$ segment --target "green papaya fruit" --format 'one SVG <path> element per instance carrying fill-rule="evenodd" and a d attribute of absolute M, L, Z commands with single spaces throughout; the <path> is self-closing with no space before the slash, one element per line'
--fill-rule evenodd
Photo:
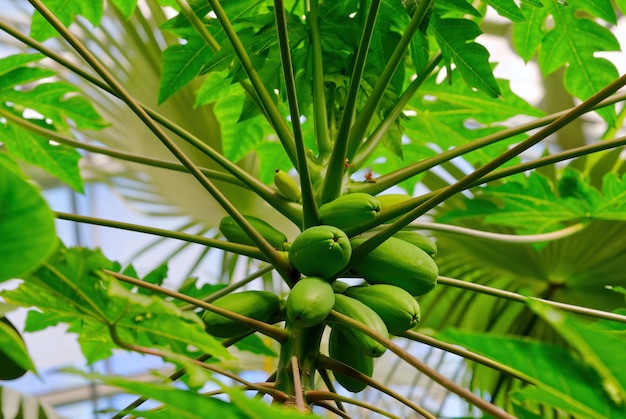
<path fill-rule="evenodd" d="M 349 239 L 343 231 L 336 227 L 325 225 L 320 226 L 314 226 L 305 230 L 294 239 L 289 250 L 289 260 L 293 267 L 303 274 L 309 276 L 317 276 L 327 279 L 331 279 L 345 268 L 350 259 L 351 253 L 351 247 Z"/>
<path fill-rule="evenodd" d="M 416 326 L 420 320 L 421 313 L 419 304 L 416 299 L 403 289 L 389 284 L 373 284 L 375 285 L 356 286 L 350 287 L 345 290 L 344 294 L 361 302 L 368 306 L 378 314 L 386 325 L 390 334 L 398 335 Z"/>
<path fill-rule="evenodd" d="M 329 356 L 334 359 L 353 368 L 371 378 L 374 370 L 374 359 L 370 356 L 354 351 L 349 341 L 336 329 L 331 329 L 328 344 Z M 357 393 L 365 389 L 367 384 L 348 375 L 337 372 L 333 372 L 336 379 L 346 390 Z"/>
<path fill-rule="evenodd" d="M 300 201 L 301 197 L 301 192 L 299 186 L 293 178 L 286 172 L 280 169 L 276 169 L 273 180 L 278 192 L 286 198 L 294 202 Z"/>
<path fill-rule="evenodd" d="M 2 347 L 0 347 L 0 380 L 14 380 L 21 377 L 26 374 L 28 370 L 24 368 L 20 365 L 16 363 L 13 359 L 3 352 Z M 14 331 L 21 338 L 19 331 L 15 327 L 8 319 L 4 317 L 0 317 L 0 321 L 6 325 Z"/>
<path fill-rule="evenodd" d="M 421 249 L 427 253 L 430 257 L 435 257 L 437 253 L 437 247 L 434 241 L 433 241 L 428 237 L 418 232 L 414 231 L 399 231 L 393 235 L 393 237 L 406 241 Z"/>
<path fill-rule="evenodd" d="M 374 196 L 364 193 L 354 193 L 341 196 L 332 201 L 322 205 L 319 208 L 319 216 L 322 223 L 340 228 L 344 230 L 350 227 L 356 226 L 376 218 L 379 215 L 381 208 L 380 202 Z"/>
<path fill-rule="evenodd" d="M 282 306 L 281 299 L 274 293 L 267 291 L 250 290 L 229 294 L 216 300 L 211 304 L 260 321 L 266 322 L 280 313 Z M 207 310 L 203 313 L 202 318 L 205 325 L 205 330 L 210 334 L 217 337 L 226 338 L 238 336 L 242 335 L 252 330 L 247 324 L 237 321 Z"/>
<path fill-rule="evenodd" d="M 383 321 L 378 314 L 362 302 L 342 294 L 336 294 L 334 309 L 338 312 L 347 316 L 364 324 L 385 337 L 388 335 L 388 331 Z M 336 322 L 332 327 L 337 329 L 351 344 L 354 349 L 365 355 L 372 357 L 379 357 L 386 351 L 386 347 L 369 336 L 354 328 Z"/>
<path fill-rule="evenodd" d="M 284 250 L 285 243 L 287 242 L 287 237 L 282 233 L 263 220 L 253 216 L 246 215 L 245 218 L 273 247 L 279 250 Z M 228 240 L 235 243 L 243 244 L 253 246 L 257 246 L 231 216 L 226 216 L 220 222 L 218 229 L 224 236 Z"/>
<path fill-rule="evenodd" d="M 317 277 L 306 277 L 301 279 L 293 286 L 287 298 L 286 305 L 286 313 L 288 320 L 297 326 L 302 327 L 312 327 L 322 322 L 328 315 L 334 306 L 335 300 L 335 296 L 332 285 L 325 279 Z"/>
<path fill-rule="evenodd" d="M 394 237 L 390 237 L 375 249 L 354 264 L 350 271 L 362 277 L 370 284 L 387 284 L 394 285 L 403 289 L 413 296 L 420 296 L 432 290 L 437 282 L 438 268 L 434 261 L 426 252 L 410 243 Z M 356 247 L 365 241 L 364 237 L 351 240 L 352 246 Z"/>

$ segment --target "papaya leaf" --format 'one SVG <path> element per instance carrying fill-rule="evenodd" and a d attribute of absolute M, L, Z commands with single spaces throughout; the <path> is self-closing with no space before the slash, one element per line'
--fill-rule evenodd
<path fill-rule="evenodd" d="M 565 65 L 564 84 L 569 93 L 582 100 L 587 99 L 618 77 L 618 72 L 614 65 L 605 59 L 595 56 L 600 51 L 620 51 L 620 46 L 614 34 L 608 29 L 592 19 L 584 17 L 585 12 L 593 17 L 597 17 L 614 24 L 616 19 L 610 0 L 598 0 L 590 2 L 580 1 L 570 1 L 570 6 L 565 7 L 554 2 L 547 2 L 545 8 L 522 7 L 527 19 L 523 22 L 515 23 L 514 36 L 514 44 L 521 56 L 528 61 L 537 50 L 540 67 L 544 74 L 550 74 Z M 599 109 L 598 113 L 609 125 L 614 125 L 616 120 L 615 106 Z M 544 24 L 549 15 L 554 19 L 554 25 L 548 28 Z"/>
<path fill-rule="evenodd" d="M 602 380 L 602 387 L 616 405 L 624 407 L 626 403 L 626 371 L 623 367 L 626 358 L 621 351 L 616 351 L 615 348 L 625 347 L 626 341 L 624 336 L 608 332 L 583 322 L 568 314 L 557 310 L 538 301 L 530 300 L 528 304 L 532 310 L 553 327 L 561 337 L 565 339 L 584 361 L 588 365 L 596 371 Z"/>
<path fill-rule="evenodd" d="M 158 104 L 162 103 L 186 85 L 198 75 L 206 62 L 210 59 L 213 54 L 212 50 L 199 35 L 189 34 L 186 43 L 181 45 L 174 45 L 169 47 L 163 52 L 162 67 L 162 77 L 161 75 L 158 97 Z"/>
<path fill-rule="evenodd" d="M 0 125 L 0 141 L 4 143 L 9 154 L 28 163 L 39 167 L 69 185 L 76 191 L 82 193 L 84 189 L 84 183 L 78 165 L 81 155 L 76 149 L 60 144 L 53 144 L 47 139 L 12 123 L 8 121 L 5 126 Z M 46 124 L 40 120 L 28 120 L 37 124 Z"/>
<path fill-rule="evenodd" d="M 437 335 L 442 340 L 459 345 L 506 365 L 513 369 L 528 382 L 552 398 L 562 401 L 566 412 L 576 416 L 591 418 L 621 417 L 623 410 L 615 405 L 605 393 L 599 390 L 601 382 L 596 373 L 570 351 L 564 348 L 530 339 L 510 336 L 499 336 L 492 334 L 447 329 Z"/>
<path fill-rule="evenodd" d="M 224 155 L 232 161 L 238 161 L 255 148 L 264 142 L 269 131 L 269 125 L 259 116 L 239 122 L 240 112 L 243 106 L 245 98 L 241 93 L 241 87 L 235 84 L 228 84 L 223 78 L 224 73 L 213 73 L 205 79 L 198 92 L 195 106 L 215 102 L 214 112 L 220 123 Z"/>
<path fill-rule="evenodd" d="M 531 173 L 524 182 L 514 181 L 492 187 L 488 186 L 477 193 L 476 199 L 468 201 L 467 211 L 452 211 L 442 217 L 442 221 L 449 222 L 454 219 L 484 217 L 485 223 L 516 228 L 518 232 L 531 233 L 545 232 L 561 228 L 568 223 L 591 220 L 626 220 L 626 175 L 620 177 L 614 173 L 608 173 L 604 176 L 601 190 L 595 189 L 581 173 L 568 166 L 563 172 L 556 185 L 545 176 L 536 172 Z"/>
<path fill-rule="evenodd" d="M 3 91 L 3 101 L 12 103 L 14 109 L 30 109 L 36 111 L 49 120 L 60 129 L 69 129 L 68 120 L 71 120 L 78 129 L 100 130 L 109 124 L 104 121 L 87 99 L 77 94 L 81 91 L 71 84 L 64 82 L 50 82 L 36 85 L 32 90 L 9 90 Z"/>
<path fill-rule="evenodd" d="M 24 178 L 17 165 L 6 153 L 0 151 L 0 238 L 0 282 L 26 275 L 44 261 L 53 250 L 57 242 L 53 214 L 40 192 Z"/>
<path fill-rule="evenodd" d="M 513 0 L 486 0 L 486 3 L 494 9 L 499 15 L 508 19 L 514 22 L 522 21 L 525 20 L 524 14 L 522 12 L 518 7 Z"/>
<path fill-rule="evenodd" d="M 40 268 L 27 277 L 17 289 L 3 292 L 2 296 L 10 303 L 37 307 L 40 311 L 29 311 L 26 330 L 35 331 L 61 322 L 69 324 L 69 332 L 77 333 L 79 342 L 89 363 L 108 357 L 117 344 L 110 333 L 114 330 L 119 340 L 127 344 L 161 348 L 188 355 L 190 346 L 219 357 L 230 358 L 229 354 L 217 340 L 204 332 L 204 325 L 196 314 L 182 311 L 173 304 L 157 296 L 142 295 L 127 289 L 111 276 L 105 274 L 102 269 L 111 269 L 115 265 L 105 258 L 100 251 L 83 248 L 61 248 Z"/>
<path fill-rule="evenodd" d="M 98 26 L 103 15 L 103 0 L 98 0 L 85 2 L 83 1 L 78 2 L 63 0 L 42 0 L 45 5 L 66 27 L 70 25 L 76 15 L 80 15 L 86 18 L 94 27 Z M 30 32 L 30 36 L 39 41 L 44 41 L 58 34 L 56 31 L 39 12 L 35 12 L 33 16 Z"/>
<path fill-rule="evenodd" d="M 16 54 L 10 55 L 6 57 L 0 58 L 0 76 L 3 76 L 7 73 L 22 67 L 26 64 L 34 62 L 41 60 L 44 56 L 43 54 L 36 53 L 32 54 Z M 5 87 L 4 83 L 0 83 L 0 86 Z"/>
<path fill-rule="evenodd" d="M 489 52 L 485 47 L 473 40 L 482 33 L 477 24 L 471 20 L 456 18 L 441 18 L 434 16 L 429 27 L 434 34 L 439 45 L 451 78 L 451 64 L 454 63 L 465 81 L 469 86 L 485 93 L 492 97 L 501 97 L 501 92 L 492 71 L 489 61 Z"/>

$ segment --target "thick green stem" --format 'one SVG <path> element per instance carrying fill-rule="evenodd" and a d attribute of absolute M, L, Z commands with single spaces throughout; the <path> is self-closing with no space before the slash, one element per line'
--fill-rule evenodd
<path fill-rule="evenodd" d="M 276 24 L 287 99 L 289 107 L 297 158 L 296 167 L 299 174 L 301 188 L 303 209 L 303 229 L 319 224 L 319 217 L 313 191 L 310 172 L 308 165 L 304 140 L 300 119 L 300 115 L 297 92 L 288 36 L 287 20 L 283 0 L 274 0 Z"/>
<path fill-rule="evenodd" d="M 326 159 L 331 151 L 331 143 L 328 122 L 325 93 L 323 64 L 320 27 L 319 18 L 319 0 L 311 0 L 309 8 L 309 19 L 308 19 L 312 52 L 312 64 L 313 68 L 312 83 L 313 107 L 313 115 L 315 127 L 315 136 L 318 148 L 319 155 L 322 159 Z"/>
<path fill-rule="evenodd" d="M 372 0 L 362 34 L 350 80 L 350 83 L 344 107 L 336 137 L 329 162 L 327 175 L 324 182 L 321 199 L 323 203 L 330 202 L 340 195 L 343 182 L 347 151 L 348 151 L 350 131 L 356 110 L 358 93 L 359 91 L 371 40 L 374 32 L 374 28 L 377 17 L 380 4 L 380 0 Z"/>
<path fill-rule="evenodd" d="M 314 389 L 315 372 L 317 367 L 317 362 L 322 334 L 325 326 L 323 323 L 309 328 L 302 328 L 294 325 L 287 321 L 286 330 L 287 336 L 286 340 L 282 346 L 279 359 L 276 382 L 276 388 L 295 398 L 296 391 L 309 390 Z M 297 389 L 294 385 L 291 362 L 294 356 L 299 362 L 299 368 L 301 389 Z"/>

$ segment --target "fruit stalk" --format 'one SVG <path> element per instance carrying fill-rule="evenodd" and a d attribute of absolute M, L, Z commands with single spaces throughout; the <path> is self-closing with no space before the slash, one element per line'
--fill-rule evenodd
<path fill-rule="evenodd" d="M 325 326 L 323 323 L 309 328 L 298 327 L 287 320 L 286 328 L 287 334 L 287 340 L 281 347 L 277 371 L 276 384 L 276 388 L 289 395 L 295 396 L 296 391 L 303 391 L 314 389 L 315 374 L 321 339 Z M 298 359 L 299 367 L 301 390 L 295 387 L 292 373 L 291 360 L 294 356 Z"/>

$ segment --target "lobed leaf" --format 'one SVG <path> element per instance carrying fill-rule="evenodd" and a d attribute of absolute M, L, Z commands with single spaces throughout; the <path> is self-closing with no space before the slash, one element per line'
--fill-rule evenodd
<path fill-rule="evenodd" d="M 450 71 L 453 62 L 465 81 L 469 86 L 485 93 L 492 97 L 500 97 L 501 93 L 489 63 L 489 53 L 487 49 L 473 40 L 482 33 L 477 24 L 471 20 L 454 18 L 441 18 L 434 16 L 429 27 L 434 34 L 439 45 L 444 59 Z"/>
<path fill-rule="evenodd" d="M 172 303 L 158 296 L 143 295 L 126 288 L 112 277 L 103 273 L 102 269 L 110 269 L 115 266 L 97 250 L 61 247 L 41 268 L 29 275 L 17 289 L 3 292 L 2 296 L 8 301 L 19 305 L 37 307 L 41 312 L 31 311 L 27 319 L 27 330 L 34 331 L 62 322 L 69 324 L 69 332 L 77 333 L 83 352 L 90 363 L 109 356 L 116 343 L 110 332 L 114 331 L 123 343 L 158 348 L 189 355 L 192 347 L 218 357 L 229 358 L 229 354 L 216 339 L 205 333 L 203 323 L 196 314 L 182 311 Z"/>
<path fill-rule="evenodd" d="M 12 123 L 8 122 L 5 126 L 0 125 L 0 139 L 6 146 L 8 153 L 17 158 L 41 168 L 50 174 L 56 177 L 70 186 L 75 190 L 82 193 L 84 190 L 84 185 L 78 165 L 81 158 L 80 154 L 76 149 L 60 144 L 53 144 L 47 139 Z M 37 124 L 45 124 L 45 122 L 38 120 L 28 120 Z"/>

